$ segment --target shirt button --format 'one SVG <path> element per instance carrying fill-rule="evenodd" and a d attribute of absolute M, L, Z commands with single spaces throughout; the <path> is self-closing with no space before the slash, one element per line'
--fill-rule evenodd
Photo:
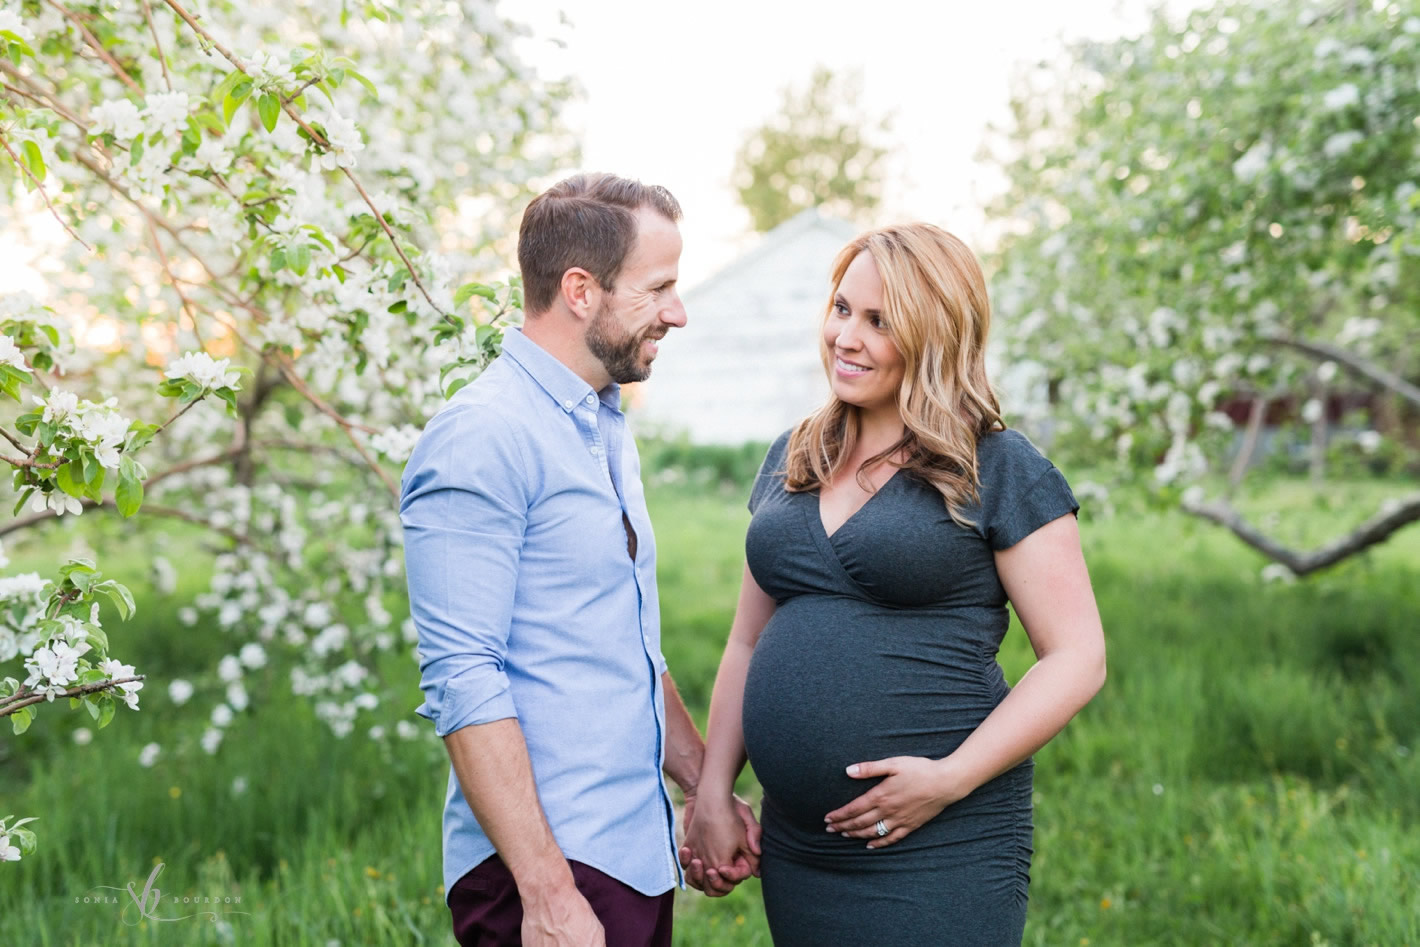
<path fill-rule="evenodd" d="M 595 456 L 599 456 L 601 453 L 601 449 L 598 445 L 594 445 L 590 447 L 590 453 Z"/>
<path fill-rule="evenodd" d="M 563 402 L 564 409 L 569 411 L 573 409 L 574 403 L 572 400 L 568 399 Z"/>
<path fill-rule="evenodd" d="M 588 405 L 596 405 L 598 398 L 593 394 L 588 394 L 585 400 Z"/>

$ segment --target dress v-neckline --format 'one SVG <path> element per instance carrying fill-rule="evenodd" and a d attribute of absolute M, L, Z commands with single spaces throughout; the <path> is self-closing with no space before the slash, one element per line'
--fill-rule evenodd
<path fill-rule="evenodd" d="M 903 468 L 897 467 L 890 476 L 871 493 L 865 501 L 861 504 L 830 533 L 823 521 L 821 497 L 821 489 L 813 491 L 814 500 L 813 519 L 818 525 L 821 536 L 830 541 L 836 536 L 881 494 L 897 477 L 901 473 Z"/>

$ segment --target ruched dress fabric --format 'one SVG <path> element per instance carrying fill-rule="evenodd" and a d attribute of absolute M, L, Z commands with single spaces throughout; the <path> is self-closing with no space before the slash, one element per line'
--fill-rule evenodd
<path fill-rule="evenodd" d="M 950 945 L 957 947 L 1018 945 L 1023 935 L 1032 849 L 1032 761 L 1025 762 L 988 782 L 892 846 L 877 850 L 825 830 L 824 816 L 876 784 L 846 776 L 848 764 L 897 756 L 943 757 L 954 751 L 1010 691 L 995 656 L 1008 626 L 1007 600 L 993 557 L 1047 523 L 1079 510 L 1065 478 L 1022 434 L 1007 429 L 979 440 L 980 502 L 964 511 L 973 528 L 952 521 L 940 492 L 900 469 L 830 537 L 821 522 L 817 492 L 791 493 L 783 488 L 787 432 L 772 445 L 752 490 L 746 550 L 750 573 L 777 605 L 756 646 L 746 679 L 742 719 L 747 753 L 764 791 L 762 885 L 770 931 L 777 947 L 822 947 L 835 944 Z"/>

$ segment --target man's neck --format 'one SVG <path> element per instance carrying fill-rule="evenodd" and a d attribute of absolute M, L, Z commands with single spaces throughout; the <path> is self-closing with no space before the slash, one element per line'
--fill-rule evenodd
<path fill-rule="evenodd" d="M 587 348 L 583 340 L 573 334 L 562 324 L 556 313 L 549 312 L 538 316 L 526 317 L 522 331 L 525 337 L 550 354 L 588 384 L 595 391 L 600 392 L 612 382 L 603 365 Z"/>

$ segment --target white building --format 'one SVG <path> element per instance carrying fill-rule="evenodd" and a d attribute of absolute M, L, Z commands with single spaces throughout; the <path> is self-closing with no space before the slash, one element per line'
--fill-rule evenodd
<path fill-rule="evenodd" d="M 687 326 L 673 331 L 662 344 L 651 377 L 632 398 L 634 424 L 640 433 L 685 434 L 696 443 L 738 444 L 747 441 L 769 441 L 821 405 L 829 392 L 819 353 L 819 336 L 830 289 L 830 267 L 837 252 L 858 233 L 851 224 L 825 218 L 810 208 L 766 234 L 758 245 L 712 277 L 681 294 L 689 317 Z"/>

